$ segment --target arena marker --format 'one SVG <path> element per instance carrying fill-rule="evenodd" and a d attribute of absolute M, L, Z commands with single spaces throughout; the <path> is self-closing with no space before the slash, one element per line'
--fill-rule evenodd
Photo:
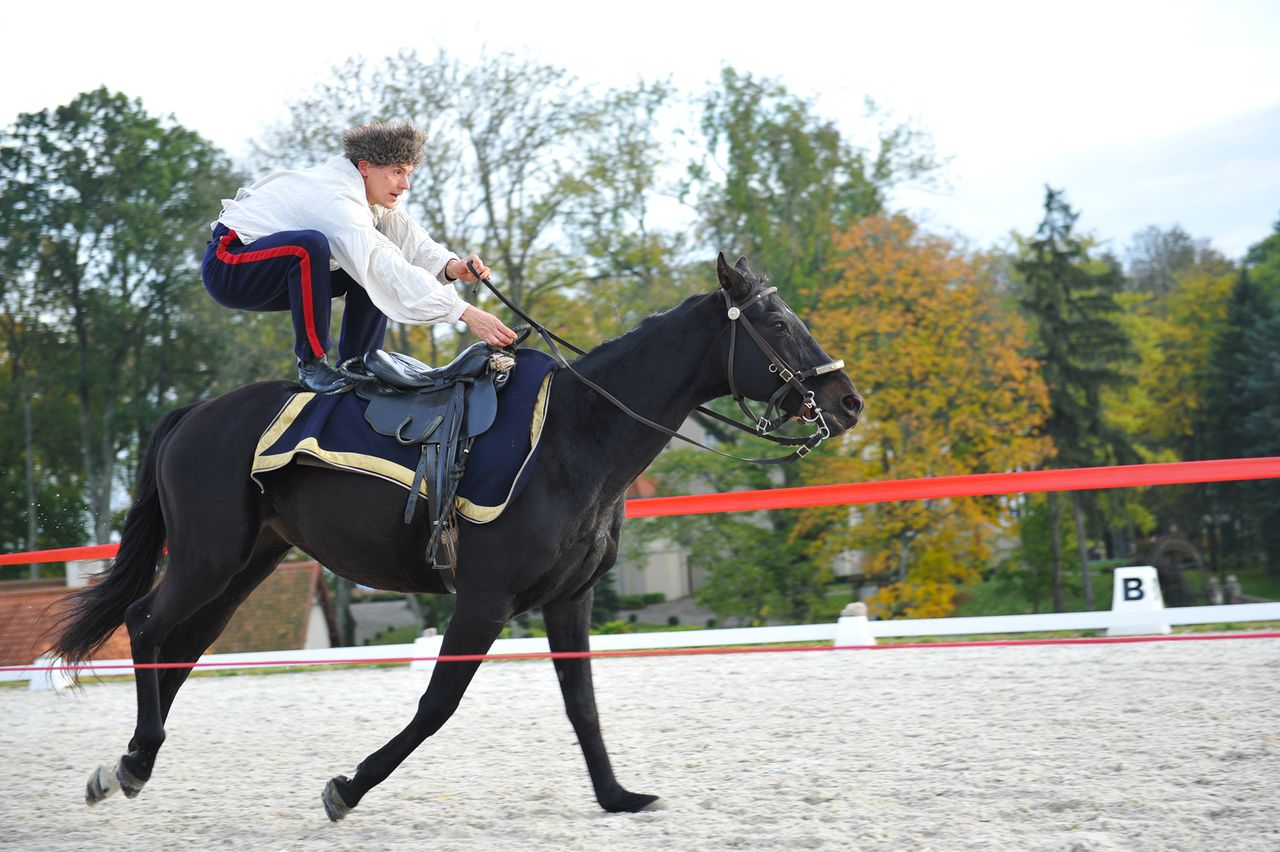
<path fill-rule="evenodd" d="M 841 613 L 837 622 L 836 633 L 833 644 L 838 647 L 873 646 L 877 644 L 875 638 L 871 632 L 865 603 L 859 602 L 854 602 L 847 605 Z"/>
<path fill-rule="evenodd" d="M 1147 612 L 1165 609 L 1156 568 L 1152 566 L 1132 566 L 1115 568 L 1112 612 Z M 1170 624 L 1154 624 L 1152 625 L 1114 626 L 1107 629 L 1106 636 L 1170 635 L 1172 631 Z"/>

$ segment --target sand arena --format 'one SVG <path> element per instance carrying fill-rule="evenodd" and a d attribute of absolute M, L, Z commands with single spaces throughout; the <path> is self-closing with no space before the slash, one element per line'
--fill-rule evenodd
<path fill-rule="evenodd" d="M 133 728 L 133 682 L 92 683 L 80 694 L 0 689 L 0 751 L 10 759 L 0 807 L 0 846 L 29 850 L 107 848 L 334 849 L 569 849 L 596 850 L 745 849 L 1272 850 L 1280 848 L 1280 639 L 1123 645 L 994 647 L 596 660 L 596 686 L 604 731 L 620 781 L 632 790 L 662 795 L 658 808 L 636 815 L 608 815 L 597 807 L 549 662 L 488 663 L 479 672 L 456 716 L 339 825 L 328 823 L 318 797 L 329 776 L 349 772 L 409 720 L 427 676 L 406 668 L 320 670 L 271 676 L 193 677 L 177 697 L 153 779 L 136 800 L 115 797 L 89 809 L 81 798 L 89 771 L 121 754 Z"/>

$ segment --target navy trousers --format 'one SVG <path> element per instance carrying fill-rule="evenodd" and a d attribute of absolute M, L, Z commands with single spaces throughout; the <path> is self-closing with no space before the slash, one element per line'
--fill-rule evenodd
<path fill-rule="evenodd" d="M 295 335 L 295 355 L 303 361 L 324 355 L 330 348 L 331 299 L 345 295 L 346 301 L 338 350 L 338 363 L 382 346 L 388 318 L 373 304 L 364 288 L 342 270 L 330 271 L 330 251 L 326 236 L 316 230 L 284 231 L 258 239 L 246 247 L 233 232 L 218 222 L 202 262 L 202 279 L 207 290 L 218 303 L 231 308 L 254 311 L 291 311 Z"/>

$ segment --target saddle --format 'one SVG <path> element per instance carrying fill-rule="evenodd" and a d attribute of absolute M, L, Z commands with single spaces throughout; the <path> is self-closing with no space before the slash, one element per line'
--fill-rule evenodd
<path fill-rule="evenodd" d="M 363 357 L 363 367 L 368 376 L 356 384 L 355 394 L 368 401 L 364 418 L 375 431 L 405 444 L 422 446 L 404 515 L 406 525 L 413 520 L 423 481 L 427 483 L 427 500 L 431 533 L 426 551 L 450 592 L 454 591 L 452 552 L 442 565 L 438 552 L 443 542 L 451 552 L 456 520 L 453 511 L 454 498 L 475 438 L 492 427 L 497 413 L 498 391 L 505 386 L 516 362 L 510 353 L 478 342 L 465 350 L 449 364 L 434 368 L 403 354 L 374 350 Z"/>

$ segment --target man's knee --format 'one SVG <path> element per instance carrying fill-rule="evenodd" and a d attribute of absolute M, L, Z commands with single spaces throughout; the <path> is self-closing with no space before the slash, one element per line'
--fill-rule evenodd
<path fill-rule="evenodd" d="M 330 253 L 330 249 L 328 241 L 324 234 L 318 231 L 309 229 L 292 232 L 293 241 L 300 247 L 304 249 L 313 257 L 322 256 L 327 260 Z"/>

